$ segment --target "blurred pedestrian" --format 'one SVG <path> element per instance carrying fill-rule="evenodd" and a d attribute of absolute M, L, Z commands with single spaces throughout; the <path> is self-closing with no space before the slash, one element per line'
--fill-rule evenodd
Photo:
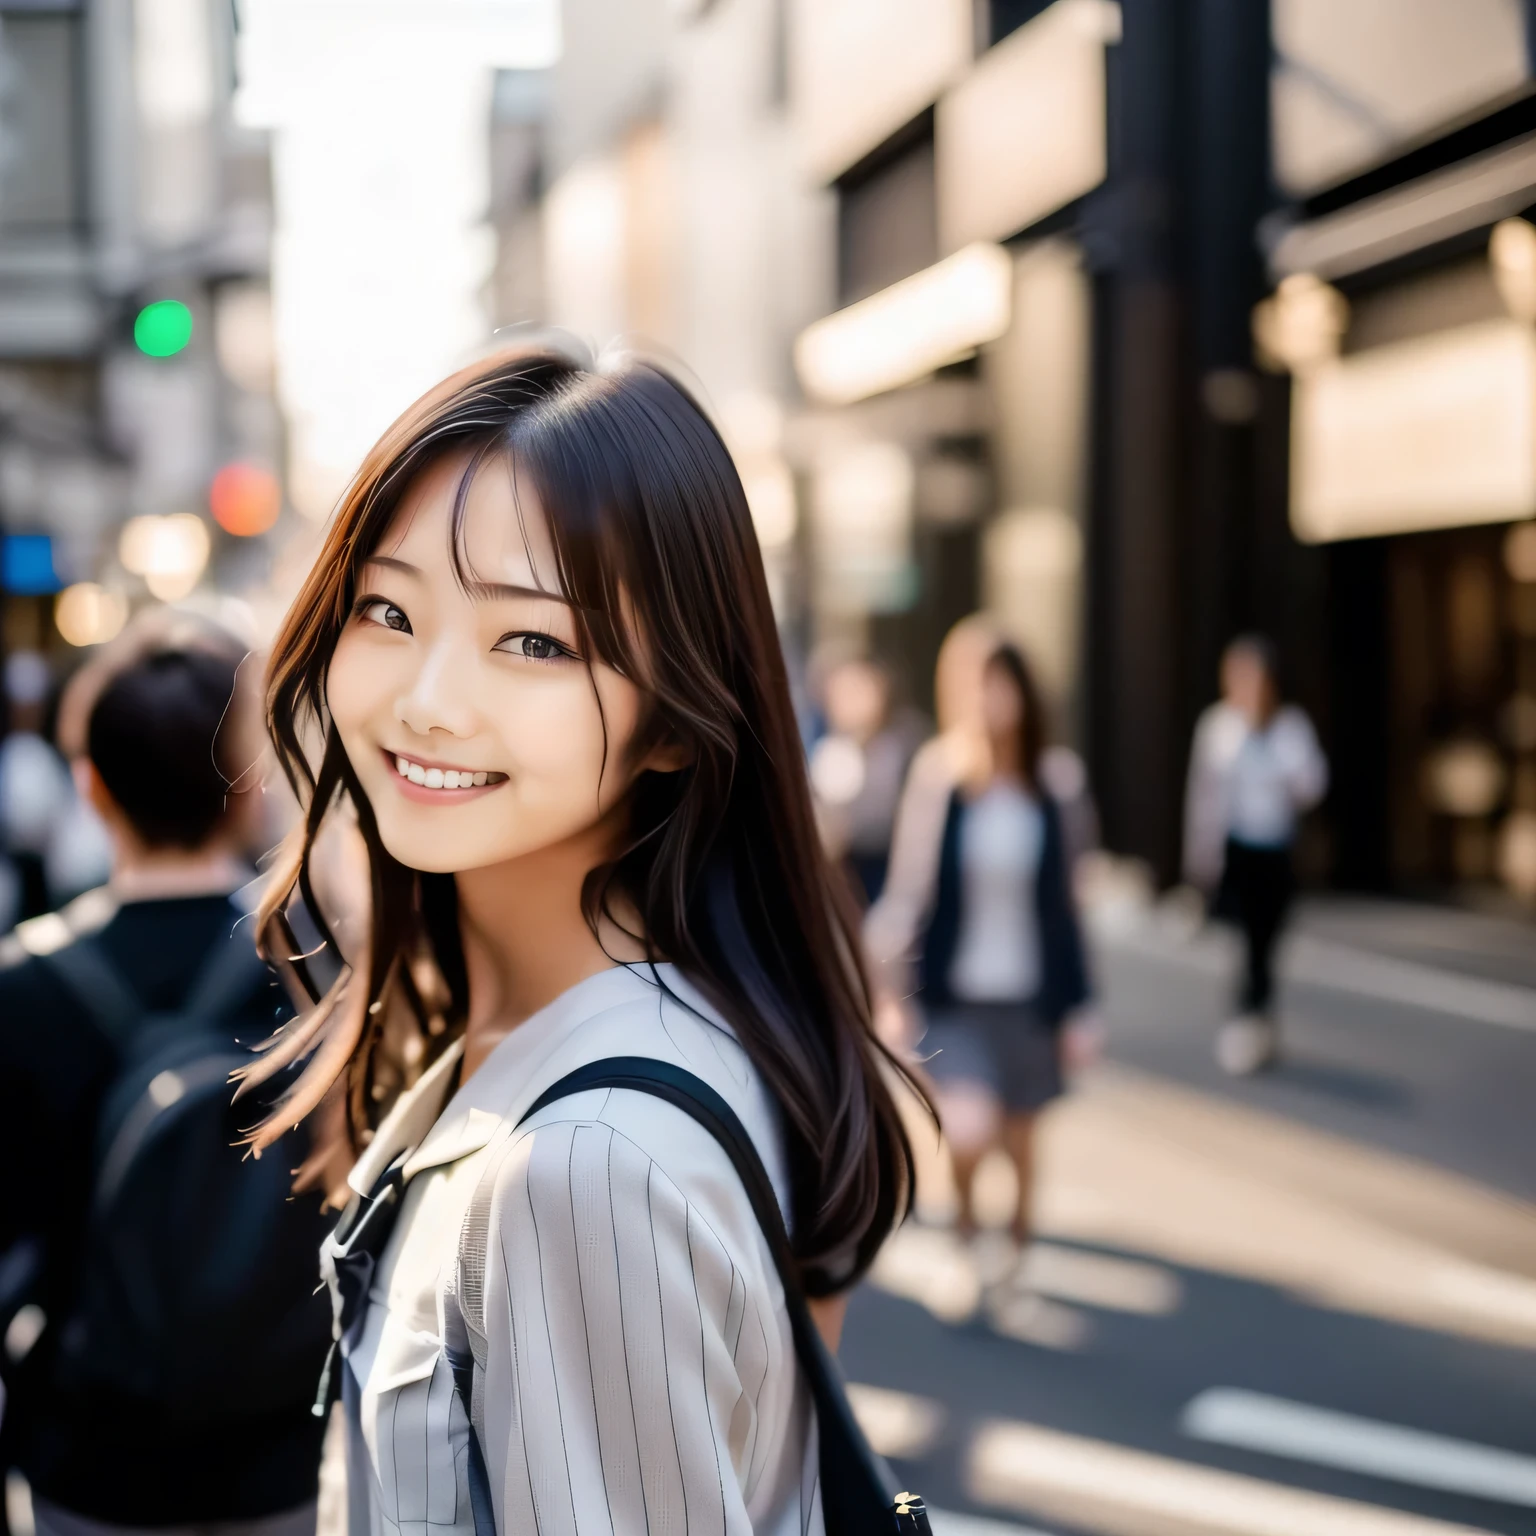
<path fill-rule="evenodd" d="M 914 963 L 917 993 L 927 1025 L 921 1043 L 953 1159 L 962 1236 L 974 1234 L 973 1181 L 984 1154 L 1001 1144 L 1013 1162 L 1019 1190 L 1010 1228 L 1020 1246 L 1031 1237 L 1036 1133 L 1040 1112 L 1063 1091 L 1064 1026 L 1091 1001 L 1085 958 L 1068 876 L 1061 811 L 1039 772 L 1046 738 L 1045 706 L 1021 650 L 972 626 L 952 638 L 940 660 L 940 703 L 951 724 L 916 760 L 899 812 L 888 887 L 865 923 L 868 946 L 888 985 L 895 984 L 903 961 Z M 978 660 L 973 681 L 964 674 Z"/>
<path fill-rule="evenodd" d="M 236 1143 L 252 1112 L 232 1108 L 228 1074 L 288 1010 L 255 950 L 243 890 L 254 877 L 243 856 L 259 793 L 248 775 L 258 729 L 238 679 L 240 648 L 202 625 L 169 634 L 144 625 L 125 636 L 64 701 L 81 717 L 85 791 L 110 830 L 115 853 L 109 888 L 16 929 L 0 958 L 0 1165 L 9 1171 L 0 1200 L 0 1325 L 30 1345 L 9 1369 L 4 1458 L 30 1481 L 37 1536 L 65 1536 L 172 1527 L 284 1536 L 312 1533 L 322 1426 L 310 1410 L 329 1335 L 328 1307 L 314 1293 L 325 1222 L 317 1198 L 291 1199 L 291 1168 L 303 1155 L 291 1138 L 260 1163 L 243 1158 Z"/>
<path fill-rule="evenodd" d="M 60 755 L 43 733 L 44 715 L 53 680 L 43 656 L 26 650 L 11 653 L 4 662 L 4 689 L 9 728 L 0 742 L 0 851 L 9 866 L 9 913 L 0 913 L 0 932 L 16 921 L 50 910 L 46 865 L 49 846 L 73 799 L 68 771 Z"/>
<path fill-rule="evenodd" d="M 111 867 L 111 850 L 105 827 L 84 797 L 74 787 L 63 756 L 44 732 L 52 677 L 45 659 L 35 652 L 21 651 L 8 656 L 5 669 L 6 699 L 12 729 L 0 742 L 0 934 L 25 919 L 44 913 L 105 882 Z"/>
<path fill-rule="evenodd" d="M 926 733 L 917 712 L 893 706 L 893 682 L 888 669 L 872 659 L 854 656 L 835 663 L 826 671 L 821 688 L 827 730 L 811 749 L 809 767 L 823 837 L 829 856 L 844 863 L 866 905 L 877 898 L 885 880 L 897 805 L 910 761 Z"/>
<path fill-rule="evenodd" d="M 1274 1003 L 1273 955 L 1294 891 L 1293 848 L 1302 814 L 1320 801 L 1327 789 L 1328 767 L 1309 718 L 1299 707 L 1281 702 L 1275 647 L 1263 636 L 1243 635 L 1229 643 L 1221 662 L 1221 699 L 1203 712 L 1194 733 L 1186 798 L 1184 866 L 1186 879 L 1212 897 L 1215 917 L 1237 924 L 1244 938 L 1245 958 L 1236 1014 L 1221 1027 L 1216 1044 L 1217 1062 L 1230 1074 L 1247 1075 L 1273 1065 L 1279 1047 Z"/>

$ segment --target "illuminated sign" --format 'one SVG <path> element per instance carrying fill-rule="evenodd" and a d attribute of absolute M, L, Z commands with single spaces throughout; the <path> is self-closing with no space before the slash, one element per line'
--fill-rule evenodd
<path fill-rule="evenodd" d="M 1119 7 L 1105 0 L 1060 0 L 984 55 L 970 74 L 939 102 L 934 126 L 941 247 L 951 251 L 976 240 L 1002 240 L 1095 188 L 1107 173 L 1107 121 L 1104 47 L 1119 35 Z"/>
<path fill-rule="evenodd" d="M 795 342 L 794 357 L 801 383 L 811 397 L 827 404 L 846 404 L 909 383 L 1003 335 L 1011 321 L 1013 265 L 1008 253 L 996 245 L 976 244 L 806 328 Z"/>
<path fill-rule="evenodd" d="M 1493 320 L 1375 348 L 1320 365 L 1294 381 L 1292 423 L 1291 523 L 1298 538 L 1310 543 L 1519 519 L 1536 513 L 1536 332 L 1515 320 Z"/>

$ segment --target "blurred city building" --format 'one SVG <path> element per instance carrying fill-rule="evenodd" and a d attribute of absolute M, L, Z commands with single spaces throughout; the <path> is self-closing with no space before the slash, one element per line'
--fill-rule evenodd
<path fill-rule="evenodd" d="M 245 602 L 255 634 L 270 626 L 316 548 L 319 531 L 367 444 L 420 389 L 489 346 L 547 325 L 669 352 L 694 379 L 737 454 L 792 653 L 869 654 L 891 668 L 900 697 L 925 707 L 938 640 L 961 615 L 985 607 L 1029 650 L 1052 697 L 1058 733 L 1087 757 L 1109 847 L 1174 877 L 1186 746 L 1227 638 L 1245 628 L 1271 633 L 1337 767 L 1336 787 L 1303 847 L 1312 878 L 1351 886 L 1536 892 L 1536 541 L 1536 329 L 1536 110 L 1524 0 L 1052 0 L 398 0 L 0 0 L 0 511 L 5 649 L 49 652 L 59 672 L 147 601 Z"/>
<path fill-rule="evenodd" d="M 1038 658 L 1068 735 L 1087 751 L 1110 845 L 1172 877 L 1179 780 L 1191 719 L 1212 695 L 1221 645 L 1251 628 L 1276 637 L 1296 695 L 1323 721 L 1339 784 L 1303 849 L 1309 875 L 1356 888 L 1536 892 L 1536 534 L 1518 525 L 1536 512 L 1536 247 L 1529 7 L 1507 0 L 1209 5 L 1160 0 L 966 3 L 962 0 L 790 4 L 789 109 L 802 174 L 834 198 L 833 303 L 794 343 L 802 406 L 792 409 L 810 635 L 863 640 L 920 684 L 944 628 L 971 607 L 989 607 Z"/>
<path fill-rule="evenodd" d="M 1340 8 L 1305 0 L 1274 0 L 1273 168 L 1284 203 L 1259 225 L 1271 294 L 1256 310 L 1254 332 L 1262 363 L 1291 377 L 1286 391 L 1265 390 L 1259 437 L 1271 445 L 1266 504 L 1304 546 L 1256 583 L 1285 607 L 1286 638 L 1330 734 L 1336 774 L 1330 822 L 1332 875 L 1342 883 L 1437 890 L 1458 887 L 1536 895 L 1536 535 L 1536 334 L 1536 101 L 1531 92 L 1532 7 L 1492 0 L 1353 6 L 1346 26 Z M 1392 48 L 1368 46 L 1374 27 L 1390 27 Z"/>
<path fill-rule="evenodd" d="M 0 482 L 6 648 L 60 652 L 108 638 L 121 625 L 132 601 L 185 598 L 211 563 L 222 590 L 240 590 L 261 576 L 260 535 L 279 515 L 280 422 L 270 397 L 271 344 L 266 292 L 271 220 L 266 142 L 231 119 L 235 11 L 195 0 L 9 0 L 0 10 Z"/>

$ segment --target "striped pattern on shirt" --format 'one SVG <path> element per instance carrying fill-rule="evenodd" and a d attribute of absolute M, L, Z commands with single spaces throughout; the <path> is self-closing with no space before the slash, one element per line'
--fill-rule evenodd
<path fill-rule="evenodd" d="M 440 1346 L 470 1314 L 477 1364 L 473 1408 L 489 1470 L 498 1533 L 549 1536 L 822 1536 L 813 1415 L 799 1371 L 773 1260 L 726 1153 L 689 1115 L 649 1095 L 602 1088 L 559 1100 L 514 1130 L 519 1109 L 573 1067 L 614 1054 L 647 1054 L 674 1061 L 712 1082 L 781 1165 L 771 1106 L 740 1050 L 716 1022 L 657 999 L 651 985 L 612 971 L 572 989 L 622 994 L 628 1005 L 531 1033 L 520 1042 L 536 1062 L 498 1061 L 502 1046 L 466 1087 L 487 1098 L 493 1066 L 517 1085 L 493 1135 L 469 1155 L 416 1173 L 375 1279 L 362 1340 L 350 1356 L 354 1402 L 352 1536 L 426 1536 L 473 1531 L 467 1476 L 468 1430 Z M 485 1270 L 466 1285 L 457 1268 L 464 1222 L 483 1223 Z M 421 1152 L 452 1118 L 450 1105 Z M 481 1293 L 461 1313 L 461 1290 Z"/>

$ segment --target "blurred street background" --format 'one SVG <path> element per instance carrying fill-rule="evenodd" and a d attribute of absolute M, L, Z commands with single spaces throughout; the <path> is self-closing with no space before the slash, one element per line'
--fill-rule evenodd
<path fill-rule="evenodd" d="M 1071 846 L 1103 1022 L 1103 1050 L 1042 1118 L 1035 1240 L 1015 1270 L 1005 1236 L 1015 1175 L 1001 1154 L 983 1161 L 975 1191 L 982 1236 L 960 1240 L 947 1153 L 926 1133 L 918 1211 L 853 1301 L 842 1357 L 870 1436 L 938 1510 L 937 1536 L 1439 1536 L 1536 1531 L 1536 3 L 1513 0 L 0 0 L 0 930 L 45 948 L 49 913 L 104 881 L 109 850 L 54 747 L 59 690 L 141 608 L 175 603 L 219 621 L 259 652 L 314 557 L 330 510 L 371 441 L 425 387 L 486 350 L 550 326 L 675 357 L 715 416 L 739 464 L 767 564 L 830 843 L 877 889 L 902 772 L 935 718 L 934 663 L 951 627 L 979 610 L 1029 655 L 1049 709 L 1063 798 L 1088 808 Z M 1180 880 L 1190 737 L 1234 634 L 1271 639 L 1284 692 L 1315 721 L 1332 781 L 1295 840 L 1302 897 L 1278 958 L 1283 1053 L 1271 1071 L 1230 1076 L 1212 1055 L 1241 964 L 1235 939 Z"/>

